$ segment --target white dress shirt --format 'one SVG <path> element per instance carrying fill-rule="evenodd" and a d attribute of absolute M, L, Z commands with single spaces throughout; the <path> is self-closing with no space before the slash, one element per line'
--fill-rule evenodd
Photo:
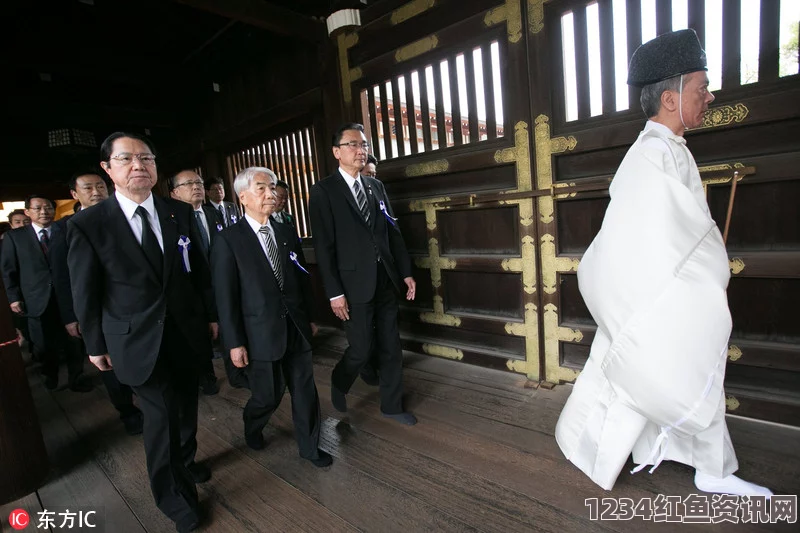
<path fill-rule="evenodd" d="M 228 221 L 228 215 L 227 210 L 224 205 L 224 204 L 219 203 L 219 204 L 212 201 L 209 201 L 212 207 L 218 212 L 220 212 L 223 218 L 223 225 L 226 225 Z"/>
<path fill-rule="evenodd" d="M 210 246 L 210 242 L 211 236 L 210 229 L 205 215 L 205 211 L 203 210 L 201 205 L 199 208 L 194 210 L 194 217 L 198 218 L 196 213 L 200 214 L 199 218 L 205 230 L 209 240 L 206 244 Z M 215 230 L 216 232 L 216 227 Z"/>
<path fill-rule="evenodd" d="M 363 180 L 361 178 L 360 174 L 355 177 L 351 176 L 341 168 L 338 169 L 343 178 L 344 178 L 353 197 L 356 201 L 356 205 L 358 205 L 358 199 L 353 188 L 356 181 L 358 181 L 364 194 L 366 199 L 367 189 L 364 184 Z"/>
<path fill-rule="evenodd" d="M 248 223 L 252 229 L 255 233 L 259 243 L 265 256 L 272 267 L 274 272 L 274 266 L 271 261 L 266 247 L 266 244 L 260 233 L 261 224 L 251 217 L 245 213 L 245 218 Z M 281 250 L 277 246 L 277 242 L 275 239 L 274 227 L 270 223 L 268 218 L 266 225 L 270 227 L 271 231 L 270 233 L 272 237 L 273 241 L 276 245 L 276 249 Z"/>
<path fill-rule="evenodd" d="M 35 232 L 37 238 L 41 243 L 41 237 L 42 237 L 40 232 L 43 230 L 45 231 L 48 237 L 48 240 L 52 235 L 52 226 L 45 228 L 37 224 L 32 222 L 31 225 L 33 228 Z"/>
<path fill-rule="evenodd" d="M 142 204 L 137 203 L 121 194 L 119 191 L 115 191 L 115 196 L 138 243 L 141 245 L 142 241 L 143 228 L 141 218 L 135 214 L 137 208 L 140 205 L 147 211 L 150 226 L 163 252 L 164 246 L 162 232 L 158 216 L 155 207 L 152 192 Z"/>

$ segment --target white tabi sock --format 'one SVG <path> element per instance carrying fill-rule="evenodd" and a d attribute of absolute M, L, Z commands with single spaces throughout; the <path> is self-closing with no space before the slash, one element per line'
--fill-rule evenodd
<path fill-rule="evenodd" d="M 729 475 L 724 478 L 718 478 L 696 471 L 695 478 L 695 484 L 698 489 L 704 492 L 717 493 L 745 496 L 765 496 L 770 497 L 773 493 L 765 487 L 748 482 L 734 475 Z"/>

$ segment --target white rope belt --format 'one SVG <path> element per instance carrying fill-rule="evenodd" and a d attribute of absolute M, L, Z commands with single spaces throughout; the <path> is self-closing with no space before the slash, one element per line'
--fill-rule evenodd
<path fill-rule="evenodd" d="M 716 374 L 721 364 L 727 360 L 727 345 L 715 367 L 709 375 L 703 392 L 690 411 L 673 425 L 662 426 L 658 436 L 647 460 L 633 469 L 630 474 L 636 474 L 643 469 L 649 464 L 654 464 L 649 471 L 650 475 L 655 471 L 664 459 L 667 449 L 670 433 L 670 431 L 680 426 L 694 414 L 707 397 L 710 392 Z"/>

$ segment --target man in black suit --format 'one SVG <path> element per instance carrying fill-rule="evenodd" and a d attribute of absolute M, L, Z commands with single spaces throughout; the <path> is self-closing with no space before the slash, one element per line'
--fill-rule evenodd
<path fill-rule="evenodd" d="M 34 346 L 35 354 L 42 364 L 41 368 L 47 389 L 55 389 L 58 383 L 59 355 L 63 351 L 67 358 L 69 389 L 79 392 L 89 392 L 92 388 L 90 382 L 81 379 L 84 358 L 68 341 L 59 309 L 59 304 L 54 286 L 51 253 L 52 247 L 65 240 L 66 235 L 62 228 L 53 224 L 55 210 L 52 200 L 33 194 L 25 201 L 25 213 L 31 220 L 31 224 L 9 231 L 3 240 L 2 273 L 11 309 L 17 315 L 26 314 L 31 342 Z M 74 329 L 70 334 L 78 332 Z"/>
<path fill-rule="evenodd" d="M 79 323 L 74 311 L 72 289 L 69 276 L 68 259 L 67 223 L 71 216 L 56 221 L 53 226 L 58 227 L 63 238 L 51 240 L 50 251 L 52 274 L 61 317 L 72 349 L 78 353 L 83 361 L 86 357 L 86 349 L 82 340 Z M 128 434 L 137 435 L 142 433 L 143 423 L 142 413 L 133 403 L 133 393 L 131 387 L 120 383 L 113 370 L 99 373 L 112 403 L 117 410 Z M 83 211 L 104 201 L 109 197 L 107 184 L 98 171 L 88 170 L 73 175 L 69 182 L 69 188 L 72 196 Z"/>
<path fill-rule="evenodd" d="M 133 387 L 144 416 L 144 442 L 149 478 L 156 505 L 175 522 L 178 531 L 192 531 L 200 525 L 201 517 L 195 483 L 208 480 L 211 474 L 206 466 L 195 462 L 198 395 L 198 368 L 210 349 L 210 337 L 215 337 L 218 329 L 208 266 L 198 242 L 200 237 L 191 207 L 181 202 L 154 196 L 151 191 L 157 180 L 154 150 L 146 139 L 137 135 L 118 132 L 109 136 L 101 146 L 101 165 L 116 186 L 116 193 L 105 201 L 72 217 L 69 223 L 69 266 L 75 310 L 91 362 L 102 371 L 114 368 L 120 381 Z"/>
<path fill-rule="evenodd" d="M 397 294 L 404 294 L 409 301 L 415 298 L 415 282 L 411 274 L 411 262 L 384 188 L 380 181 L 359 174 L 366 161 L 369 149 L 362 125 L 352 123 L 343 125 L 333 136 L 332 148 L 334 156 L 339 162 L 339 171 L 312 186 L 310 197 L 310 214 L 317 262 L 333 313 L 343 321 L 349 346 L 332 373 L 331 399 L 335 408 L 343 413 L 347 410 L 346 395 L 362 368 L 368 363 L 373 346 L 377 351 L 381 409 L 384 416 L 408 425 L 417 423 L 414 415 L 402 409 L 402 353 L 397 322 L 398 314 Z"/>
<path fill-rule="evenodd" d="M 363 381 L 369 385 L 375 386 L 379 385 L 379 380 L 377 372 L 378 362 L 377 354 L 373 351 L 367 364 L 361 369 L 360 374 Z M 377 169 L 378 161 L 372 154 L 368 154 L 365 165 L 361 171 L 361 176 L 363 177 L 377 179 Z"/>
<path fill-rule="evenodd" d="M 210 206 L 203 205 L 205 198 L 205 192 L 203 180 L 197 173 L 191 170 L 184 170 L 169 178 L 168 183 L 171 198 L 191 204 L 200 239 L 196 242 L 201 249 L 206 260 L 210 260 L 210 250 L 218 232 L 224 228 L 222 216 Z M 207 395 L 217 394 L 219 390 L 212 362 L 214 350 L 211 350 L 201 369 L 200 382 L 201 390 Z"/>
<path fill-rule="evenodd" d="M 281 223 L 288 224 L 294 226 L 294 217 L 287 211 L 287 205 L 289 197 L 289 187 L 287 183 L 279 180 L 276 185 L 275 193 L 276 195 L 276 204 L 274 212 L 271 216 L 271 220 Z"/>
<path fill-rule="evenodd" d="M 27 320 L 24 316 L 16 313 L 12 313 L 13 322 L 19 336 L 24 340 L 28 340 L 29 351 L 33 354 L 33 346 L 30 340 L 30 336 L 28 331 Z M 31 224 L 30 218 L 26 215 L 24 209 L 17 209 L 8 213 L 8 221 L 12 229 L 19 228 Z M 0 252 L 3 250 L 0 246 Z"/>
<path fill-rule="evenodd" d="M 208 204 L 219 213 L 225 227 L 231 226 L 239 220 L 240 216 L 238 208 L 233 203 L 224 201 L 225 195 L 223 180 L 219 177 L 206 180 L 205 185 L 206 195 L 208 199 Z"/>
<path fill-rule="evenodd" d="M 249 367 L 251 396 L 243 412 L 246 444 L 254 449 L 264 448 L 263 429 L 280 402 L 287 386 L 291 395 L 293 420 L 300 456 L 320 467 L 331 465 L 332 457 L 318 447 L 321 421 L 319 402 L 313 375 L 313 366 L 310 341 L 315 327 L 311 322 L 311 291 L 302 251 L 294 227 L 269 222 L 275 203 L 274 193 L 276 178 L 271 169 L 252 167 L 238 173 L 234 183 L 234 189 L 245 209 L 245 215 L 241 221 L 221 233 L 212 250 L 212 270 L 223 344 L 237 367 Z"/>

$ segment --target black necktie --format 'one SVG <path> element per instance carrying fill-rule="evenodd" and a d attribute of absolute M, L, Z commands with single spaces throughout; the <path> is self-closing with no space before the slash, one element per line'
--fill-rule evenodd
<path fill-rule="evenodd" d="M 39 231 L 40 237 L 40 245 L 43 252 L 46 257 L 48 252 L 49 246 L 49 238 L 46 228 Z"/>
<path fill-rule="evenodd" d="M 272 234 L 272 227 L 265 225 L 259 229 L 259 232 L 265 240 L 268 256 L 280 289 L 283 290 L 283 274 L 278 249 Z"/>
<path fill-rule="evenodd" d="M 354 183 L 353 188 L 356 194 L 357 203 L 362 216 L 368 225 L 370 222 L 370 214 L 367 205 L 366 196 L 357 179 Z"/>
<path fill-rule="evenodd" d="M 150 224 L 147 211 L 143 206 L 137 206 L 135 213 L 142 219 L 142 240 L 141 245 L 148 261 L 154 269 L 158 277 L 161 278 L 163 274 L 163 253 Z"/>
<path fill-rule="evenodd" d="M 207 231 L 206 230 L 201 217 L 205 215 L 199 211 L 194 212 L 196 222 L 201 238 L 201 247 L 205 256 L 208 257 L 209 253 L 210 239 Z"/>
<path fill-rule="evenodd" d="M 218 210 L 220 213 L 222 218 L 223 224 L 226 228 L 228 225 L 228 221 L 226 217 L 225 210 L 223 204 L 218 205 Z"/>

